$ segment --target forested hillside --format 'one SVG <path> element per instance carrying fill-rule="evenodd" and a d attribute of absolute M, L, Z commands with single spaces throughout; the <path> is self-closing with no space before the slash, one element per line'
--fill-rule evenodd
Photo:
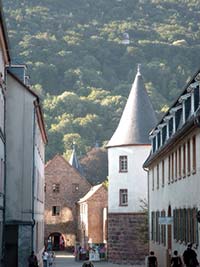
<path fill-rule="evenodd" d="M 82 156 L 97 142 L 101 145 L 110 138 L 118 122 L 136 72 L 137 64 L 141 63 L 146 86 L 155 108 L 158 114 L 170 104 L 182 89 L 186 81 L 200 66 L 200 6 L 198 0 L 75 0 L 3 0 L 4 7 L 13 58 L 15 62 L 22 62 L 27 64 L 34 89 L 43 97 L 45 116 L 49 139 L 49 145 L 47 149 L 47 160 L 56 153 L 68 153 L 74 139 Z M 129 35 L 129 44 L 123 44 L 123 37 Z"/>

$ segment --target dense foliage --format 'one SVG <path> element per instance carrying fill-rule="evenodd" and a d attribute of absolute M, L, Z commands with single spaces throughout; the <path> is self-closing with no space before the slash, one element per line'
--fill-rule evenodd
<path fill-rule="evenodd" d="M 3 1 L 11 47 L 14 61 L 27 63 L 34 88 L 44 99 L 44 108 L 49 140 L 49 145 L 47 149 L 47 160 L 56 153 L 63 153 L 71 149 L 71 143 L 75 140 L 79 150 L 84 155 L 97 141 L 102 145 L 110 138 L 118 122 L 133 80 L 136 73 L 137 64 L 142 63 L 142 73 L 145 79 L 146 87 L 152 100 L 155 109 L 159 113 L 167 107 L 179 93 L 187 79 L 191 75 L 199 68 L 200 40 L 200 6 L 197 0 L 69 0 L 5 0 Z M 123 38 L 129 34 L 129 44 L 123 44 Z"/>

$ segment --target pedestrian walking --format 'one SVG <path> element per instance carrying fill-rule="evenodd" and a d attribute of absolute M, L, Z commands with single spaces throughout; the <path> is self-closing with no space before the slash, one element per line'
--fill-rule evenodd
<path fill-rule="evenodd" d="M 182 267 L 182 265 L 183 267 L 181 258 L 178 254 L 178 252 L 176 249 L 174 252 L 174 255 L 171 259 L 171 267 Z"/>
<path fill-rule="evenodd" d="M 83 263 L 82 267 L 94 267 L 93 263 L 91 261 L 87 261 Z"/>
<path fill-rule="evenodd" d="M 28 258 L 28 263 L 29 265 L 27 266 L 32 267 L 38 267 L 38 261 L 36 255 L 35 255 L 33 250 L 31 254 Z"/>
<path fill-rule="evenodd" d="M 46 248 L 43 252 L 42 256 L 43 262 L 43 267 L 48 267 L 47 262 L 48 264 L 48 255 L 49 257 L 47 250 L 46 252 Z"/>
<path fill-rule="evenodd" d="M 150 251 L 150 255 L 148 257 L 148 267 L 157 267 L 158 266 L 157 262 L 157 258 L 154 254 L 154 251 Z"/>
<path fill-rule="evenodd" d="M 53 266 L 55 262 L 55 255 L 53 251 L 51 251 L 48 253 L 48 257 L 49 267 Z"/>
<path fill-rule="evenodd" d="M 188 243 L 187 248 L 184 252 L 183 255 L 183 259 L 186 266 L 187 267 L 194 267 L 199 266 L 199 263 L 197 259 L 197 255 L 195 251 L 192 248 L 192 243 Z"/>

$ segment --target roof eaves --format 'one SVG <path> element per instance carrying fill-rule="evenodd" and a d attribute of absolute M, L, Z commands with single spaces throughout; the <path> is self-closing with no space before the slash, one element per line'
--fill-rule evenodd
<path fill-rule="evenodd" d="M 195 122 L 196 115 L 195 117 L 194 114 L 186 124 L 170 138 L 168 140 L 166 144 L 165 144 L 158 150 L 147 158 L 143 165 L 143 168 L 147 168 L 157 159 L 164 154 L 173 146 L 174 148 L 175 143 L 177 143 L 181 141 L 188 133 L 194 129 L 194 127 L 197 127 L 197 125 Z"/>
<path fill-rule="evenodd" d="M 151 132 L 153 132 L 159 124 L 161 124 L 164 118 L 169 114 L 171 109 L 177 104 L 179 99 L 185 92 L 189 86 L 195 78 L 200 72 L 200 69 L 198 69 L 189 81 L 183 88 L 183 89 L 179 95 L 173 103 L 169 108 L 167 112 L 163 115 L 161 119 L 155 126 L 152 130 Z"/>
<path fill-rule="evenodd" d="M 26 85 L 14 74 L 13 73 L 13 72 L 8 69 L 7 68 L 7 73 L 8 73 L 19 83 L 28 91 L 30 92 L 28 93 L 30 93 L 38 99 L 39 102 L 39 97 L 34 91 L 30 89 L 30 87 Z"/>
<path fill-rule="evenodd" d="M 44 120 L 43 114 L 40 103 L 39 104 L 39 99 L 36 99 L 34 102 L 34 103 L 36 110 L 37 117 L 38 121 L 39 127 L 40 128 L 43 140 L 43 141 L 46 145 L 48 142 L 47 134 L 46 132 Z"/>

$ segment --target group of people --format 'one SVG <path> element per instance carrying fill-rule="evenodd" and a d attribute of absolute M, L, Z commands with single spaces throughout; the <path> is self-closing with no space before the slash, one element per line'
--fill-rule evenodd
<path fill-rule="evenodd" d="M 185 266 L 187 267 L 195 267 L 199 266 L 199 263 L 197 259 L 197 255 L 195 251 L 192 248 L 192 243 L 189 243 L 186 250 L 184 251 L 183 255 L 183 262 L 181 258 L 178 254 L 178 251 L 176 250 L 175 249 L 174 254 L 171 259 L 171 267 L 182 267 L 184 266 L 183 264 L 184 261 Z M 149 256 L 148 257 L 148 267 L 158 267 L 157 257 L 155 256 L 153 251 L 151 251 Z"/>
<path fill-rule="evenodd" d="M 43 267 L 53 267 L 53 263 L 54 263 L 55 256 L 53 251 L 48 251 L 48 253 L 46 249 L 45 249 L 42 255 L 43 263 Z M 34 252 L 33 250 L 31 254 L 28 258 L 28 261 L 29 267 L 38 267 L 39 265 L 38 266 L 38 261 L 37 257 L 34 253 Z"/>

